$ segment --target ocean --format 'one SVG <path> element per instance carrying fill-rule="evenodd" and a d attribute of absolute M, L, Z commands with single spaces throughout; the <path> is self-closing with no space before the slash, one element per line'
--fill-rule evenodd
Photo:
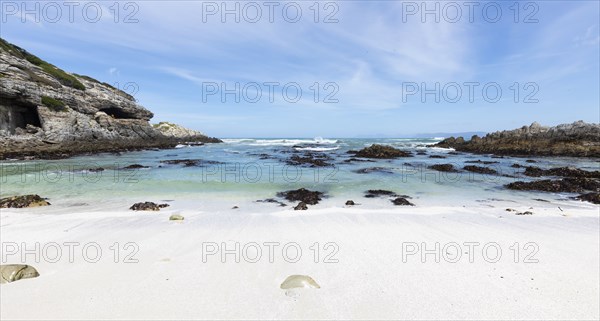
<path fill-rule="evenodd" d="M 582 169 L 598 170 L 596 161 L 587 159 L 558 157 L 498 157 L 455 152 L 451 149 L 428 147 L 443 138 L 395 138 L 375 139 L 317 138 L 311 139 L 286 138 L 274 139 L 225 139 L 224 143 L 199 146 L 178 145 L 175 149 L 128 152 L 117 154 L 108 153 L 58 160 L 0 161 L 1 197 L 26 194 L 37 194 L 48 199 L 56 213 L 78 210 L 126 210 L 132 203 L 146 201 L 169 203 L 173 209 L 208 211 L 230 211 L 236 205 L 240 211 L 263 212 L 290 210 L 296 205 L 277 197 L 278 192 L 301 188 L 325 192 L 325 198 L 318 204 L 308 208 L 345 207 L 346 200 L 353 200 L 361 208 L 369 209 L 394 207 L 389 197 L 365 198 L 365 191 L 372 189 L 389 190 L 400 195 L 407 195 L 414 206 L 507 206 L 558 206 L 562 208 L 594 206 L 570 199 L 575 194 L 513 191 L 503 187 L 507 183 L 532 179 L 522 175 L 523 168 L 514 168 L 513 164 L 546 168 L 565 166 L 574 166 Z M 414 156 L 394 159 L 357 160 L 347 151 L 360 149 L 373 144 L 389 145 L 411 152 Z M 331 166 L 315 167 L 287 163 L 295 155 L 304 157 L 308 154 L 322 159 Z M 496 170 L 498 174 L 483 175 L 462 170 L 465 165 L 484 166 Z M 452 163 L 460 172 L 448 173 L 428 169 L 429 165 Z M 271 198 L 286 203 L 286 208 L 275 203 L 257 201 Z M 134 164 L 145 166 L 137 169 L 123 169 Z M 177 163 L 173 160 L 191 160 L 186 163 Z"/>

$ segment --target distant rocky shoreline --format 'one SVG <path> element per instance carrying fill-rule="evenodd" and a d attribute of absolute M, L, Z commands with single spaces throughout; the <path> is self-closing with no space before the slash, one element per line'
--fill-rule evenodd
<path fill-rule="evenodd" d="M 571 124 L 563 124 L 552 127 L 542 126 L 536 122 L 518 129 L 505 131 L 500 131 L 488 134 L 482 138 L 475 135 L 468 142 L 462 137 L 450 137 L 438 143 L 434 147 L 452 148 L 462 152 L 468 152 L 480 154 L 489 154 L 513 156 L 559 156 L 582 157 L 600 157 L 600 124 L 592 124 L 578 121 Z"/>
<path fill-rule="evenodd" d="M 20 48 L 0 39 L 0 159 L 17 158 L 63 158 L 81 154 L 105 152 L 116 152 L 155 148 L 172 148 L 181 143 L 217 143 L 222 141 L 168 122 L 151 125 L 149 121 L 155 115 L 137 103 L 134 97 L 125 92 L 87 76 L 68 73 Z"/>

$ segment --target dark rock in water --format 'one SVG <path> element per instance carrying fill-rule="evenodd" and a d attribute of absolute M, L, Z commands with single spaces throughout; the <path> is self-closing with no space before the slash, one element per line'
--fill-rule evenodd
<path fill-rule="evenodd" d="M 121 168 L 125 170 L 135 169 L 139 169 L 150 168 L 149 166 L 146 166 L 138 164 L 134 164 Z"/>
<path fill-rule="evenodd" d="M 295 205 L 294 210 L 307 210 L 308 208 L 307 204 L 305 202 L 301 202 L 296 206 Z"/>
<path fill-rule="evenodd" d="M 419 151 L 415 154 L 420 155 L 427 155 L 427 153 L 423 151 Z"/>
<path fill-rule="evenodd" d="M 596 204 L 600 204 L 600 193 L 596 192 L 592 192 L 590 193 L 582 194 L 574 198 L 583 201 L 592 202 L 590 203 Z"/>
<path fill-rule="evenodd" d="M 322 157 L 318 158 L 313 154 L 305 154 L 304 157 L 296 155 L 294 155 L 286 162 L 290 165 L 294 166 L 309 165 L 312 167 L 323 167 L 332 166 L 334 165 L 325 161 L 330 158 L 321 156 Z"/>
<path fill-rule="evenodd" d="M 561 180 L 542 180 L 530 182 L 526 182 L 518 181 L 505 185 L 505 187 L 515 190 L 535 191 L 556 192 L 582 192 L 586 190 L 590 191 L 599 192 L 600 190 L 600 181 L 595 179 L 583 178 L 564 178 Z"/>
<path fill-rule="evenodd" d="M 376 173 L 380 173 L 393 174 L 393 170 L 392 172 L 389 168 L 381 167 L 369 167 L 371 168 L 366 168 L 360 169 L 353 171 L 356 173 L 363 174 Z"/>
<path fill-rule="evenodd" d="M 535 160 L 529 159 L 525 161 L 528 163 L 534 163 L 538 162 Z"/>
<path fill-rule="evenodd" d="M 52 205 L 38 195 L 33 194 L 31 195 L 26 195 L 9 197 L 0 199 L 0 208 L 26 208 L 44 206 Z"/>
<path fill-rule="evenodd" d="M 396 199 L 391 200 L 394 205 L 401 206 L 414 206 L 414 204 L 409 202 L 406 198 L 400 197 L 394 198 Z"/>
<path fill-rule="evenodd" d="M 374 144 L 369 147 L 364 148 L 357 152 L 356 155 L 357 157 L 370 158 L 389 159 L 401 157 L 411 157 L 412 155 L 411 153 L 394 148 L 395 147 Z"/>
<path fill-rule="evenodd" d="M 464 166 L 463 169 L 468 171 L 483 174 L 497 174 L 497 172 L 496 170 L 485 167 L 470 165 L 466 166 Z"/>
<path fill-rule="evenodd" d="M 453 148 L 459 151 L 485 154 L 510 155 L 519 156 L 528 155 L 551 156 L 596 157 L 600 157 L 600 124 L 594 123 L 589 124 L 581 121 L 570 124 L 563 124 L 553 127 L 544 127 L 535 122 L 530 125 L 518 129 L 491 133 L 482 138 L 475 136 L 469 141 L 465 141 L 462 137 L 457 138 L 451 137 L 444 140 L 435 145 L 436 147 Z"/>
<path fill-rule="evenodd" d="M 430 155 L 429 158 L 440 159 L 445 159 L 446 157 L 447 156 L 439 155 Z"/>
<path fill-rule="evenodd" d="M 375 190 L 369 190 L 365 192 L 365 196 L 366 198 L 385 197 L 400 197 L 400 195 L 399 195 L 394 192 L 388 190 L 384 190 L 379 189 Z M 407 197 L 403 195 L 402 197 Z"/>
<path fill-rule="evenodd" d="M 196 166 L 213 165 L 222 164 L 221 162 L 215 161 L 209 161 L 198 159 L 177 159 L 173 160 L 164 160 L 159 162 L 171 165 L 184 165 L 184 167 L 192 167 Z"/>
<path fill-rule="evenodd" d="M 86 170 L 89 172 L 100 172 L 105 171 L 105 169 L 101 167 L 99 168 L 92 168 Z"/>
<path fill-rule="evenodd" d="M 540 199 L 538 198 L 533 200 L 536 200 L 534 201 L 545 202 L 551 202 L 549 201 L 544 199 Z"/>
<path fill-rule="evenodd" d="M 460 153 L 455 151 L 448 152 L 449 155 L 461 155 L 464 153 Z"/>
<path fill-rule="evenodd" d="M 475 161 L 465 161 L 465 163 L 469 163 L 484 164 L 496 164 L 500 162 L 496 161 L 487 161 L 477 160 Z"/>
<path fill-rule="evenodd" d="M 286 199 L 289 201 L 300 201 L 310 205 L 317 205 L 324 193 L 317 191 L 311 191 L 304 188 L 301 188 L 297 190 L 293 190 L 282 192 L 277 193 L 278 196 Z"/>
<path fill-rule="evenodd" d="M 139 211 L 158 211 L 162 208 L 164 208 L 170 206 L 169 204 L 158 204 L 151 202 L 139 202 L 141 203 L 136 203 L 130 207 L 130 210 Z"/>
<path fill-rule="evenodd" d="M 457 172 L 457 171 L 452 164 L 436 164 L 428 167 L 430 169 L 431 169 L 443 172 Z"/>
<path fill-rule="evenodd" d="M 352 206 L 356 205 L 354 201 L 352 200 L 347 200 L 345 204 L 347 206 Z"/>
<path fill-rule="evenodd" d="M 517 163 L 511 165 L 512 168 L 522 168 L 525 167 L 519 164 L 515 164 Z"/>
<path fill-rule="evenodd" d="M 600 171 L 587 171 L 572 167 L 563 167 L 547 169 L 547 170 L 532 166 L 527 166 L 523 174 L 527 176 L 533 177 L 550 176 L 573 177 L 598 178 L 600 178 Z"/>
<path fill-rule="evenodd" d="M 354 162 L 374 162 L 373 160 L 365 159 L 361 159 L 352 157 L 352 158 L 345 160 L 343 161 L 347 163 Z"/>
<path fill-rule="evenodd" d="M 282 207 L 288 206 L 286 205 L 288 204 L 279 201 L 275 199 L 271 198 L 267 198 L 269 199 L 259 200 L 255 201 L 257 202 L 266 203 L 275 203 Z"/>

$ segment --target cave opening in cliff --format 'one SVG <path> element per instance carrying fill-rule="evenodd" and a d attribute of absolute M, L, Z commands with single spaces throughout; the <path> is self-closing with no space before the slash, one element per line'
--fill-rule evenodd
<path fill-rule="evenodd" d="M 108 108 L 104 108 L 99 110 L 111 116 L 116 119 L 133 119 L 137 118 L 135 116 L 131 114 L 126 112 L 119 108 L 110 107 Z"/>
<path fill-rule="evenodd" d="M 36 127 L 41 127 L 41 123 L 37 108 L 34 106 L 27 106 L 15 105 L 9 104 L 11 105 L 0 105 L 0 130 L 5 131 L 11 134 L 14 134 L 17 128 L 21 128 L 25 129 L 29 124 Z"/>

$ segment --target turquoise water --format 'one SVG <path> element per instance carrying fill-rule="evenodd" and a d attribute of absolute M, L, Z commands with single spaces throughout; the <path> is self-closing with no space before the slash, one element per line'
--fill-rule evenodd
<path fill-rule="evenodd" d="M 303 187 L 324 192 L 329 196 L 318 206 L 342 206 L 348 198 L 367 207 L 390 206 L 389 199 L 367 199 L 362 196 L 367 189 L 385 189 L 411 196 L 415 205 L 444 205 L 457 206 L 487 203 L 500 200 L 515 202 L 522 205 L 538 204 L 537 198 L 561 202 L 576 206 L 583 203 L 567 200 L 572 194 L 560 194 L 510 191 L 501 186 L 513 181 L 531 179 L 520 175 L 521 169 L 509 167 L 514 164 L 531 165 L 546 168 L 558 166 L 575 166 L 583 169 L 598 170 L 598 160 L 569 158 L 533 158 L 537 163 L 530 164 L 523 158 L 494 158 L 490 155 L 447 154 L 453 150 L 427 147 L 440 139 L 316 139 L 230 139 L 221 144 L 210 144 L 203 146 L 179 146 L 175 149 L 84 156 L 61 160 L 33 161 L 5 161 L 0 163 L 1 184 L 0 193 L 2 197 L 23 194 L 38 194 L 49 199 L 53 205 L 68 207 L 92 204 L 98 208 L 115 206 L 136 201 L 173 201 L 192 206 L 196 204 L 222 203 L 226 206 L 242 204 L 273 209 L 277 205 L 254 202 L 259 199 L 274 198 L 277 192 Z M 353 156 L 346 151 L 360 149 L 375 143 L 390 145 L 413 152 L 414 157 L 364 162 L 344 162 Z M 451 163 L 460 168 L 475 160 L 499 162 L 494 164 L 470 164 L 493 168 L 502 175 L 483 175 L 466 172 L 456 173 L 443 173 L 427 169 L 432 164 Z M 290 166 L 285 162 L 293 155 L 302 155 L 307 152 L 330 156 L 331 167 Z M 161 164 L 161 160 L 189 159 L 202 160 L 195 166 Z M 135 170 L 121 169 L 131 164 L 141 164 L 150 168 Z M 378 166 L 379 170 L 361 175 L 355 171 Z M 87 170 L 101 167 L 106 170 L 99 172 L 92 172 Z M 433 155 L 445 156 L 445 159 L 429 158 Z M 427 155 L 416 155 L 421 150 Z"/>

